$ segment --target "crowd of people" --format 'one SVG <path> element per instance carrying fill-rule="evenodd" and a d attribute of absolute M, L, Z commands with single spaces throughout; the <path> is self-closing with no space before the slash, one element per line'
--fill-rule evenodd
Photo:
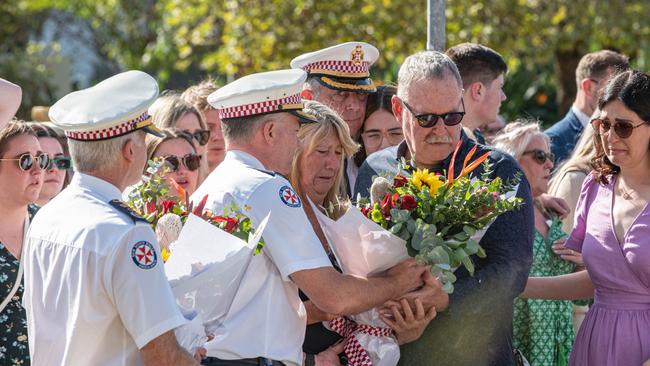
<path fill-rule="evenodd" d="M 370 365 L 334 323 L 352 324 L 348 317 L 377 307 L 387 328 L 371 331 L 395 337 L 401 348 L 399 365 L 650 365 L 650 74 L 631 69 L 626 56 L 606 49 L 584 55 L 576 70 L 577 97 L 567 115 L 544 132 L 538 120 L 518 119 L 504 124 L 498 110 L 507 99 L 503 89 L 508 67 L 501 54 L 483 45 L 464 43 L 442 52 L 424 51 L 407 56 L 400 68 L 396 85 L 373 82 L 369 72 L 380 51 L 366 42 L 349 42 L 297 56 L 287 69 L 248 75 L 221 87 L 209 79 L 182 91 L 160 91 L 156 80 L 142 71 L 128 71 L 109 78 L 92 87 L 70 93 L 49 108 L 49 122 L 26 122 L 13 119 L 21 100 L 21 87 L 0 78 L 0 203 L 4 208 L 0 229 L 0 364 L 17 365 Z M 447 294 L 428 268 L 413 259 L 404 260 L 383 273 L 365 278 L 344 274 L 320 219 L 340 219 L 355 201 L 370 197 L 374 177 L 395 177 L 404 161 L 417 168 L 442 174 L 461 171 L 466 156 L 488 154 L 489 171 L 482 164 L 473 173 L 507 181 L 522 177 L 514 192 L 523 203 L 519 209 L 499 215 L 479 242 L 487 256 L 473 256 L 474 275 L 459 267 L 453 293 Z M 125 206 L 123 200 L 148 171 L 147 160 L 161 158 L 170 169 L 166 173 L 196 204 L 207 195 L 206 207 L 218 213 L 235 203 L 257 226 L 267 217 L 262 255 L 254 256 L 237 289 L 234 301 L 214 332 L 198 350 L 181 348 L 173 331 L 187 322 L 179 310 L 165 276 L 160 247 L 148 222 Z"/>

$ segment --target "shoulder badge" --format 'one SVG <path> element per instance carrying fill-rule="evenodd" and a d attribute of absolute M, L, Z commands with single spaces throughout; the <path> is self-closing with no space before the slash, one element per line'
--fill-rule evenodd
<path fill-rule="evenodd" d="M 109 204 L 113 207 L 120 212 L 125 214 L 132 218 L 134 222 L 141 221 L 147 223 L 148 223 L 147 220 L 142 217 L 135 212 L 128 206 L 122 201 L 116 199 L 110 201 Z"/>
<path fill-rule="evenodd" d="M 131 256 L 133 261 L 139 268 L 147 270 L 155 267 L 157 263 L 157 256 L 154 248 L 152 244 L 146 241 L 138 241 L 133 247 L 131 252 Z"/>
<path fill-rule="evenodd" d="M 283 203 L 288 206 L 293 208 L 297 208 L 301 207 L 301 201 L 297 193 L 290 187 L 285 185 L 280 188 L 279 193 L 280 198 Z"/>

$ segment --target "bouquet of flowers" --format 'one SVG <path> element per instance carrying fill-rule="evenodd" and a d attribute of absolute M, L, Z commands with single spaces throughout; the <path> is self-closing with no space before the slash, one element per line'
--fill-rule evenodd
<path fill-rule="evenodd" d="M 165 177 L 167 168 L 160 160 L 148 161 L 148 176 L 130 192 L 127 204 L 151 224 L 161 245 L 167 279 L 181 311 L 190 322 L 174 331 L 180 344 L 194 354 L 195 349 L 205 343 L 227 313 L 239 287 L 240 282 L 254 255 L 259 253 L 263 245 L 261 238 L 268 216 L 254 230 L 250 219 L 239 211 L 234 205 L 227 207 L 220 216 L 204 208 L 208 198 L 206 195 L 195 207 L 190 201 L 185 191 L 174 181 Z"/>
<path fill-rule="evenodd" d="M 500 214 L 517 209 L 523 201 L 515 196 L 521 176 L 517 176 L 511 181 L 505 182 L 498 177 L 490 179 L 491 168 L 487 160 L 489 152 L 470 162 L 476 151 L 476 145 L 464 159 L 462 169 L 459 175 L 455 177 L 453 168 L 445 175 L 438 175 L 425 169 L 416 169 L 412 174 L 408 173 L 409 166 L 403 161 L 399 172 L 391 182 L 381 177 L 375 178 L 371 190 L 372 202 L 368 205 L 361 205 L 362 212 L 373 221 L 397 236 L 405 240 L 409 255 L 430 266 L 433 275 L 441 279 L 444 292 L 453 293 L 455 279 L 454 270 L 463 265 L 471 275 L 475 271 L 470 256 L 486 257 L 486 252 L 480 247 L 479 242 L 488 227 Z M 480 177 L 472 177 L 470 173 L 483 163 L 484 169 Z M 458 142 L 449 167 L 453 167 L 462 142 Z"/>
<path fill-rule="evenodd" d="M 178 238 L 181 230 L 190 214 L 196 215 L 214 226 L 245 241 L 254 233 L 250 219 L 240 212 L 239 208 L 234 205 L 228 206 L 220 216 L 205 208 L 208 197 L 207 195 L 195 206 L 191 203 L 185 190 L 172 179 L 165 176 L 169 168 L 161 159 L 148 160 L 147 176 L 143 176 L 141 182 L 132 188 L 128 196 L 127 205 L 137 213 L 148 221 L 154 230 L 161 246 L 163 260 L 166 262 L 170 256 L 171 246 Z M 257 254 L 261 249 L 263 244 L 261 241 L 256 250 Z"/>

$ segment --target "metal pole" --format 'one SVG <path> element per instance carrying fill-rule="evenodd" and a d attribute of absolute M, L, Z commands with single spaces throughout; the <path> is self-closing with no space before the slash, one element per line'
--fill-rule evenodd
<path fill-rule="evenodd" d="M 445 45 L 446 39 L 446 30 L 445 9 L 446 5 L 445 0 L 427 0 L 427 13 L 428 17 L 427 24 L 427 50 L 434 50 L 444 52 L 446 47 Z"/>

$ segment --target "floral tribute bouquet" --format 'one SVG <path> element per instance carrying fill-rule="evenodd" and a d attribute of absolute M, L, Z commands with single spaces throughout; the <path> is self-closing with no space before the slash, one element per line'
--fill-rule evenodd
<path fill-rule="evenodd" d="M 362 212 L 373 221 L 397 236 L 405 240 L 408 253 L 420 262 L 431 266 L 432 274 L 441 279 L 444 292 L 453 293 L 456 278 L 453 271 L 462 265 L 473 275 L 474 266 L 470 257 L 474 255 L 483 258 L 487 255 L 478 243 L 491 223 L 501 214 L 517 209 L 523 201 L 515 196 L 521 177 L 517 176 L 511 181 L 505 182 L 498 177 L 490 179 L 491 168 L 487 160 L 489 152 L 470 162 L 476 151 L 476 145 L 464 158 L 462 170 L 457 177 L 451 168 L 445 177 L 426 170 L 416 169 L 412 174 L 408 174 L 407 165 L 403 160 L 399 174 L 395 176 L 392 182 L 382 177 L 375 178 L 371 188 L 372 203 L 361 208 Z M 480 177 L 471 177 L 471 172 L 483 163 L 484 171 Z M 454 166 L 462 141 L 459 142 L 452 156 L 450 167 Z"/>
<path fill-rule="evenodd" d="M 260 251 L 263 245 L 261 238 L 268 217 L 261 222 L 254 231 L 250 219 L 238 211 L 237 207 L 231 206 L 224 210 L 222 216 L 204 208 L 208 198 L 206 195 L 195 207 L 189 200 L 185 191 L 174 181 L 165 177 L 167 167 L 160 161 L 155 160 L 148 163 L 148 177 L 143 177 L 143 181 L 130 192 L 127 204 L 150 223 L 154 229 L 162 248 L 162 256 L 165 263 L 165 273 L 180 310 L 188 320 L 187 324 L 174 330 L 179 344 L 194 354 L 195 350 L 206 342 L 217 328 L 221 320 L 227 313 L 239 287 L 241 280 L 251 261 L 252 257 Z"/>

